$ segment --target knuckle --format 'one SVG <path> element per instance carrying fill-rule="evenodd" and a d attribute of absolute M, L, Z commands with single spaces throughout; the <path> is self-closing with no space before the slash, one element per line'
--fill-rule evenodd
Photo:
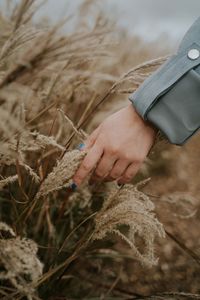
<path fill-rule="evenodd" d="M 127 175 L 123 178 L 127 181 L 131 181 L 133 177 L 132 175 Z"/>
<path fill-rule="evenodd" d="M 88 172 L 92 169 L 91 168 L 90 164 L 87 163 L 83 163 L 82 165 L 82 169 L 86 172 Z"/>
<path fill-rule="evenodd" d="M 116 146 L 114 146 L 108 150 L 108 153 L 111 155 L 115 155 L 119 153 L 119 148 Z"/>
<path fill-rule="evenodd" d="M 115 179 L 119 177 L 121 175 L 117 172 L 112 172 L 114 173 L 111 173 L 109 177 L 113 179 Z"/>
<path fill-rule="evenodd" d="M 95 173 L 96 176 L 99 177 L 103 177 L 104 175 L 104 173 L 102 171 L 98 170 L 96 170 Z"/>
<path fill-rule="evenodd" d="M 132 155 L 131 155 L 128 153 L 124 153 L 123 155 L 123 159 L 126 161 L 133 161 Z"/>

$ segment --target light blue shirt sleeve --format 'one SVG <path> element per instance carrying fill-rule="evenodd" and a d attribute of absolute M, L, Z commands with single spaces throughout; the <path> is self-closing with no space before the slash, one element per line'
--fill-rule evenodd
<path fill-rule="evenodd" d="M 154 124 L 159 129 L 160 129 L 170 142 L 179 145 L 183 144 L 200 128 L 200 16 L 189 29 L 182 41 L 176 54 L 172 56 L 155 72 L 144 81 L 143 83 L 129 98 L 135 108 L 144 120 L 148 120 Z"/>

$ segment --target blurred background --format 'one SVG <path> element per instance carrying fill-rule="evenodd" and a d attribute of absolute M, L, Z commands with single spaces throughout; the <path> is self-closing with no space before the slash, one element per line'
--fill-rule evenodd
<path fill-rule="evenodd" d="M 159 36 L 164 35 L 172 39 L 172 46 L 176 47 L 178 43 L 194 20 L 199 16 L 200 6 L 200 0 L 176 0 L 172 1 L 158 0 L 103 0 L 98 3 L 110 19 L 117 21 L 117 25 L 126 29 L 131 35 L 137 34 L 148 41 L 156 40 Z M 81 1 L 79 0 L 68 1 L 64 0 L 50 0 L 40 12 L 40 14 L 46 16 L 48 15 L 52 20 L 57 21 L 66 14 L 70 13 L 75 13 Z"/>
<path fill-rule="evenodd" d="M 200 7 L 200 0 L 176 0 L 172 1 L 158 0 L 103 0 L 101 1 L 97 1 L 99 6 L 105 13 L 109 19 L 116 21 L 118 26 L 127 30 L 130 35 L 134 35 L 136 34 L 140 36 L 146 41 L 152 41 L 163 35 L 172 40 L 171 46 L 175 48 L 189 27 L 199 15 Z M 39 11 L 37 15 L 39 17 L 43 17 L 51 19 L 54 23 L 67 15 L 74 15 L 82 1 L 80 0 L 49 0 Z M 0 1 L 0 5 L 5 7 L 12 1 Z M 18 3 L 20 0 L 16 0 L 11 3 Z"/>

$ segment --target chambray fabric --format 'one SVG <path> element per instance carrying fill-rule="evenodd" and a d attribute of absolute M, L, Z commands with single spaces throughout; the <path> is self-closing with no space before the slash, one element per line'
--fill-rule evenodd
<path fill-rule="evenodd" d="M 190 137 L 195 133 L 200 126 L 200 57 L 192 61 L 188 56 L 189 49 L 198 49 L 200 52 L 200 16 L 189 29 L 183 39 L 176 54 L 170 57 L 160 68 L 144 81 L 144 82 L 134 93 L 130 95 L 129 99 L 138 112 L 144 119 L 152 122 L 164 133 L 171 143 L 182 145 Z"/>

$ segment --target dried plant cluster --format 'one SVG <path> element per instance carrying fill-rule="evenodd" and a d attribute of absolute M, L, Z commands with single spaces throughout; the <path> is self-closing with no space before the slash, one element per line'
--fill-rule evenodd
<path fill-rule="evenodd" d="M 59 160 L 57 164 L 53 169 L 51 173 L 49 173 L 47 177 L 42 184 L 40 189 L 36 197 L 37 198 L 43 197 L 55 191 L 68 187 L 72 184 L 72 180 L 71 179 L 80 164 L 80 163 L 85 156 L 86 155 L 86 151 L 72 150 L 73 151 L 66 152 L 62 159 Z"/>
<path fill-rule="evenodd" d="M 7 224 L 0 222 L 0 237 L 1 235 L 0 244 L 0 259 L 1 269 L 6 270 L 0 272 L 0 280 L 3 282 L 8 280 L 17 290 L 26 295 L 28 299 L 31 299 L 34 292 L 34 285 L 42 274 L 43 266 L 39 259 L 38 259 L 36 255 L 38 250 L 36 243 L 31 240 L 24 238 L 17 237 L 11 228 Z"/>
<path fill-rule="evenodd" d="M 1 299 L 55 299 L 61 293 L 66 295 L 76 293 L 67 283 L 74 278 L 68 273 L 68 267 L 73 261 L 75 273 L 78 257 L 83 257 L 90 247 L 95 247 L 96 240 L 103 239 L 110 233 L 114 233 L 131 247 L 133 259 L 138 259 L 142 264 L 151 265 L 156 263 L 153 248 L 155 236 L 164 237 L 164 230 L 152 211 L 154 207 L 150 199 L 137 189 L 137 186 L 127 185 L 120 189 L 113 183 L 111 190 L 106 194 L 106 184 L 102 185 L 103 191 L 95 190 L 86 183 L 75 194 L 69 188 L 72 177 L 86 154 L 75 149 L 76 145 L 87 137 L 86 133 L 92 127 L 91 123 L 97 110 L 108 100 L 111 106 L 113 95 L 130 93 L 158 66 L 165 61 L 166 57 L 150 61 L 134 68 L 119 78 L 109 68 L 117 59 L 110 56 L 113 50 L 112 26 L 100 11 L 89 25 L 82 16 L 96 5 L 96 1 L 86 1 L 82 3 L 79 13 L 79 22 L 75 27 L 73 32 L 63 36 L 60 30 L 62 24 L 52 27 L 42 22 L 33 23 L 33 17 L 37 9 L 37 1 L 22 0 L 16 5 L 10 2 L 11 9 L 0 13 L 0 162 L 1 168 L 0 193 L 0 259 L 1 265 L 0 278 L 1 282 L 0 291 Z M 143 250 L 136 246 L 136 234 L 144 240 Z M 128 225 L 128 232 L 121 231 L 119 225 Z M 103 203 L 102 208 L 94 204 Z M 65 20 L 65 25 L 69 20 Z"/>
<path fill-rule="evenodd" d="M 132 249 L 134 257 L 138 259 L 143 264 L 151 266 L 157 263 L 157 260 L 154 256 L 154 241 L 156 236 L 161 237 L 165 237 L 165 233 L 162 225 L 156 218 L 152 211 L 154 209 L 154 205 L 147 195 L 137 190 L 137 185 L 126 184 L 123 188 L 117 188 L 113 189 L 108 198 L 105 199 L 102 209 L 99 211 L 95 218 L 95 229 L 93 239 L 102 239 L 109 233 L 114 233 L 123 239 Z M 144 243 L 143 249 L 138 250 L 136 246 L 136 234 L 143 239 Z M 119 225 L 128 225 L 128 233 L 126 237 L 119 229 Z"/>

